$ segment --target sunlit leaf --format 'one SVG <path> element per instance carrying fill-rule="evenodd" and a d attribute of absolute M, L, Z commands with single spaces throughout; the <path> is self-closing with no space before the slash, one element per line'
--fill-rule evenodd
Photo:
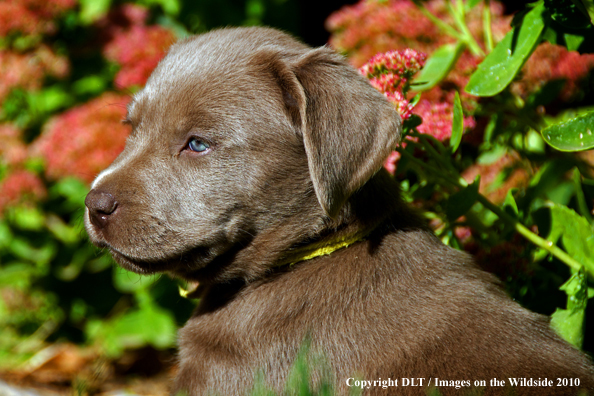
<path fill-rule="evenodd" d="M 95 21 L 106 15 L 111 5 L 111 0 L 79 0 L 80 6 L 80 20 L 85 24 L 90 24 Z"/>
<path fill-rule="evenodd" d="M 539 41 L 545 25 L 542 16 L 544 9 L 543 3 L 541 2 L 525 15 L 520 25 L 514 27 L 483 61 L 472 75 L 465 89 L 468 93 L 479 96 L 492 96 L 497 94 L 510 84 L 531 54 Z"/>
<path fill-rule="evenodd" d="M 517 189 L 510 189 L 507 193 L 503 204 L 503 208 L 510 214 L 511 214 L 515 217 L 517 217 L 519 212 L 518 207 L 513 195 L 514 193 Z"/>
<path fill-rule="evenodd" d="M 584 337 L 585 313 L 588 297 L 587 279 L 585 271 L 582 269 L 574 274 L 560 289 L 565 291 L 567 295 L 567 309 L 558 309 L 551 315 L 551 326 L 560 336 L 573 345 L 579 348 L 582 346 Z"/>
<path fill-rule="evenodd" d="M 453 117 L 452 132 L 450 142 L 451 151 L 454 152 L 458 149 L 459 145 L 460 145 L 463 133 L 463 111 L 459 95 L 459 94 L 456 90 L 455 95 L 453 113 Z"/>
<path fill-rule="evenodd" d="M 443 80 L 448 74 L 454 66 L 465 48 L 465 44 L 459 42 L 455 44 L 446 44 L 437 49 L 427 60 L 423 68 L 413 82 L 413 89 L 417 91 L 422 91 L 430 89 Z"/>
<path fill-rule="evenodd" d="M 577 117 L 568 121 L 553 125 L 547 127 L 540 132 L 547 143 L 553 147 L 561 151 L 579 151 L 588 150 L 594 148 L 594 111 L 585 115 Z"/>
<path fill-rule="evenodd" d="M 564 248 L 568 254 L 585 267 L 586 271 L 594 275 L 594 230 L 585 218 L 579 215 L 571 209 L 559 204 L 550 204 L 551 216 L 552 220 L 551 227 L 551 231 L 548 239 L 553 242 L 557 241 L 560 237 Z"/>

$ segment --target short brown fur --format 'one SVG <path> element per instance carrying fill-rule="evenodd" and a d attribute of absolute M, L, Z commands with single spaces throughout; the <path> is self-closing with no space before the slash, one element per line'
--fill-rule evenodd
<path fill-rule="evenodd" d="M 141 273 L 165 272 L 200 283 L 198 309 L 179 334 L 179 371 L 173 390 L 197 394 L 241 395 L 249 393 L 256 373 L 263 372 L 266 383 L 281 393 L 301 344 L 309 338 L 312 352 L 326 357 L 338 394 L 348 394 L 347 378 L 355 376 L 368 380 L 407 377 L 450 380 L 486 380 L 512 377 L 541 378 L 580 378 L 582 388 L 594 393 L 594 369 L 589 359 L 552 332 L 546 318 L 525 310 L 503 293 L 496 277 L 480 270 L 469 255 L 442 245 L 413 210 L 401 201 L 397 183 L 380 166 L 399 139 L 400 119 L 389 103 L 340 57 L 327 48 L 311 49 L 283 33 L 267 28 L 220 29 L 176 43 L 131 103 L 127 116 L 134 129 L 122 154 L 95 182 L 87 198 L 86 226 L 93 243 L 108 248 L 123 267 Z M 360 233 L 367 235 L 365 239 L 327 255 L 285 266 L 278 264 L 300 260 L 302 247 L 333 241 Z M 517 395 L 576 395 L 578 387 L 530 388 L 513 388 Z M 365 395 L 424 395 L 426 388 L 369 388 Z M 205 152 L 194 152 L 187 147 L 192 138 L 210 145 Z M 508 394 L 509 388 L 486 387 L 484 395 Z M 442 395 L 460 394 L 455 388 L 442 387 Z"/>

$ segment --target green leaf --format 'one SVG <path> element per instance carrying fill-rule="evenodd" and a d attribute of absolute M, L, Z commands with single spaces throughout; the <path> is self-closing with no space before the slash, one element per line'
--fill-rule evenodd
<path fill-rule="evenodd" d="M 39 209 L 35 207 L 19 206 L 14 206 L 9 212 L 10 219 L 12 220 L 17 227 L 23 230 L 37 231 L 41 230 L 44 226 L 45 222 L 45 218 L 43 213 Z"/>
<path fill-rule="evenodd" d="M 583 8 L 586 12 L 592 23 L 594 23 L 594 1 L 592 0 L 581 0 L 581 6 L 582 4 Z M 574 2 L 579 2 L 580 0 L 574 0 Z"/>
<path fill-rule="evenodd" d="M 563 246 L 569 255 L 585 267 L 586 272 L 594 275 L 594 230 L 585 218 L 579 215 L 571 209 L 559 204 L 550 204 L 551 214 L 551 231 L 547 239 L 554 242 L 561 238 Z"/>
<path fill-rule="evenodd" d="M 108 320 L 92 320 L 88 322 L 85 331 L 88 338 L 97 343 L 103 348 L 108 356 L 117 357 L 127 348 L 139 348 L 147 345 L 151 345 L 159 349 L 174 347 L 177 328 L 173 315 L 168 311 L 157 305 L 147 291 L 145 289 L 137 295 L 140 308 Z"/>
<path fill-rule="evenodd" d="M 479 191 L 480 177 L 478 177 L 474 182 L 463 189 L 450 196 L 446 204 L 446 213 L 447 217 L 450 221 L 454 221 L 469 211 L 477 200 Z"/>
<path fill-rule="evenodd" d="M 90 24 L 99 19 L 107 14 L 111 5 L 111 0 L 79 0 L 80 6 L 80 19 L 83 24 Z"/>
<path fill-rule="evenodd" d="M 459 42 L 455 44 L 447 44 L 440 47 L 429 57 L 420 73 L 415 79 L 412 88 L 417 91 L 422 91 L 430 89 L 443 80 L 449 73 L 456 63 L 466 47 L 464 43 Z"/>
<path fill-rule="evenodd" d="M 36 275 L 30 264 L 21 263 L 20 261 L 15 263 L 11 263 L 0 268 L 0 288 L 5 287 L 11 287 L 17 289 L 24 289 L 30 286 L 32 278 Z"/>
<path fill-rule="evenodd" d="M 143 0 L 139 2 L 148 6 L 157 5 L 161 6 L 164 12 L 169 15 L 176 16 L 178 15 L 181 9 L 181 5 L 179 0 Z"/>
<path fill-rule="evenodd" d="M 123 293 L 129 293 L 138 292 L 139 290 L 147 288 L 154 280 L 116 266 L 114 266 L 113 271 L 113 283 L 115 288 L 119 291 Z"/>
<path fill-rule="evenodd" d="M 7 222 L 2 219 L 0 219 L 0 252 L 4 249 L 9 246 L 14 236 L 12 231 L 10 227 L 7 223 Z"/>
<path fill-rule="evenodd" d="M 472 9 L 482 1 L 480 0 L 467 0 L 466 3 L 465 7 L 466 11 L 470 11 Z"/>
<path fill-rule="evenodd" d="M 570 51 L 577 51 L 581 53 L 589 53 L 594 51 L 594 44 L 591 42 L 594 41 L 594 26 L 591 25 L 585 28 L 579 28 L 581 29 L 565 27 L 551 19 L 548 20 L 547 26 L 543 35 L 543 39 L 554 44 L 565 46 Z"/>
<path fill-rule="evenodd" d="M 38 248 L 32 245 L 28 239 L 20 237 L 15 237 L 12 241 L 9 247 L 10 251 L 17 257 L 37 264 L 42 272 L 46 270 L 46 266 L 55 255 L 57 250 L 55 245 L 51 243 L 48 243 Z"/>
<path fill-rule="evenodd" d="M 508 191 L 505 198 L 505 199 L 503 203 L 503 207 L 506 212 L 510 214 L 514 217 L 517 218 L 519 212 L 518 207 L 513 195 L 517 189 L 513 188 L 509 190 Z"/>
<path fill-rule="evenodd" d="M 540 132 L 547 143 L 558 150 L 563 151 L 579 151 L 588 150 L 594 148 L 594 111 L 585 115 L 577 117 L 568 121 L 553 125 L 547 127 Z"/>
<path fill-rule="evenodd" d="M 70 106 L 74 101 L 74 100 L 71 94 L 67 92 L 65 88 L 59 85 L 55 85 L 37 92 L 29 93 L 29 105 L 32 110 L 41 113 L 51 113 L 63 108 Z"/>
<path fill-rule="evenodd" d="M 565 291 L 568 297 L 566 309 L 557 309 L 551 317 L 551 327 L 564 339 L 576 347 L 581 348 L 584 340 L 585 316 L 585 312 L 587 304 L 588 296 L 587 277 L 583 267 L 578 272 L 574 273 L 570 279 L 559 288 Z"/>
<path fill-rule="evenodd" d="M 66 244 L 71 244 L 81 241 L 82 235 L 79 228 L 74 226 L 70 226 L 64 222 L 61 218 L 53 214 L 48 214 L 46 219 L 45 224 L 47 228 L 57 239 Z"/>
<path fill-rule="evenodd" d="M 65 198 L 72 206 L 78 209 L 82 209 L 85 207 L 84 202 L 86 196 L 90 188 L 84 183 L 78 179 L 71 177 L 67 177 L 60 180 L 50 188 L 50 193 L 58 195 Z"/>
<path fill-rule="evenodd" d="M 453 113 L 453 117 L 452 132 L 450 140 L 450 146 L 452 152 L 456 152 L 461 142 L 463 131 L 463 111 L 459 94 L 456 90 L 455 95 Z"/>
<path fill-rule="evenodd" d="M 107 83 L 106 79 L 104 77 L 96 75 L 92 75 L 80 79 L 74 82 L 72 87 L 72 91 L 79 95 L 88 94 L 95 95 L 100 93 L 105 90 Z"/>
<path fill-rule="evenodd" d="M 514 27 L 483 61 L 472 75 L 465 89 L 468 93 L 479 96 L 494 96 L 507 87 L 515 77 L 531 54 L 538 43 L 545 26 L 542 16 L 544 9 L 543 3 L 539 2 L 534 8 L 525 15 L 520 25 Z"/>

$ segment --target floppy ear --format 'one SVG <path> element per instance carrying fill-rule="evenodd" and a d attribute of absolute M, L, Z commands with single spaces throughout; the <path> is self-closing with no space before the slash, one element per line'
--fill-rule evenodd
<path fill-rule="evenodd" d="M 278 76 L 282 86 L 285 103 L 303 136 L 310 174 L 317 197 L 327 215 L 334 218 L 350 195 L 365 184 L 381 167 L 389 154 L 395 147 L 400 139 L 401 127 L 401 119 L 391 104 L 340 56 L 328 48 L 322 47 L 310 51 L 292 63 L 291 68 L 296 80 L 287 76 Z"/>

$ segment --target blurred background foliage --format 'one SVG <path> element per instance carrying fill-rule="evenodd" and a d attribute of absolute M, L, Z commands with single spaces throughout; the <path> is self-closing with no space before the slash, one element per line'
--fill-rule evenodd
<path fill-rule="evenodd" d="M 593 82 L 592 26 L 588 0 L 541 1 L 530 7 L 514 2 L 467 0 L 364 0 L 341 8 L 341 3 L 312 4 L 293 0 L 4 0 L 0 5 L 0 366 L 2 377 L 77 387 L 80 394 L 104 391 L 106 381 L 121 373 L 156 374 L 169 367 L 177 328 L 187 320 L 196 302 L 181 298 L 177 284 L 165 276 L 140 277 L 116 267 L 110 258 L 90 245 L 83 228 L 84 199 L 93 178 L 121 152 L 130 129 L 121 123 L 129 96 L 141 88 L 169 45 L 178 38 L 226 25 L 269 25 L 289 31 L 313 45 L 328 44 L 346 56 L 392 102 L 405 120 L 405 142 L 384 164 L 402 186 L 408 202 L 424 210 L 428 220 L 444 243 L 473 253 L 484 268 L 499 275 L 511 295 L 526 307 L 553 317 L 553 326 L 570 342 L 594 352 L 594 329 L 592 304 L 594 268 L 594 237 L 592 218 L 594 199 L 594 154 L 592 137 Z"/>

